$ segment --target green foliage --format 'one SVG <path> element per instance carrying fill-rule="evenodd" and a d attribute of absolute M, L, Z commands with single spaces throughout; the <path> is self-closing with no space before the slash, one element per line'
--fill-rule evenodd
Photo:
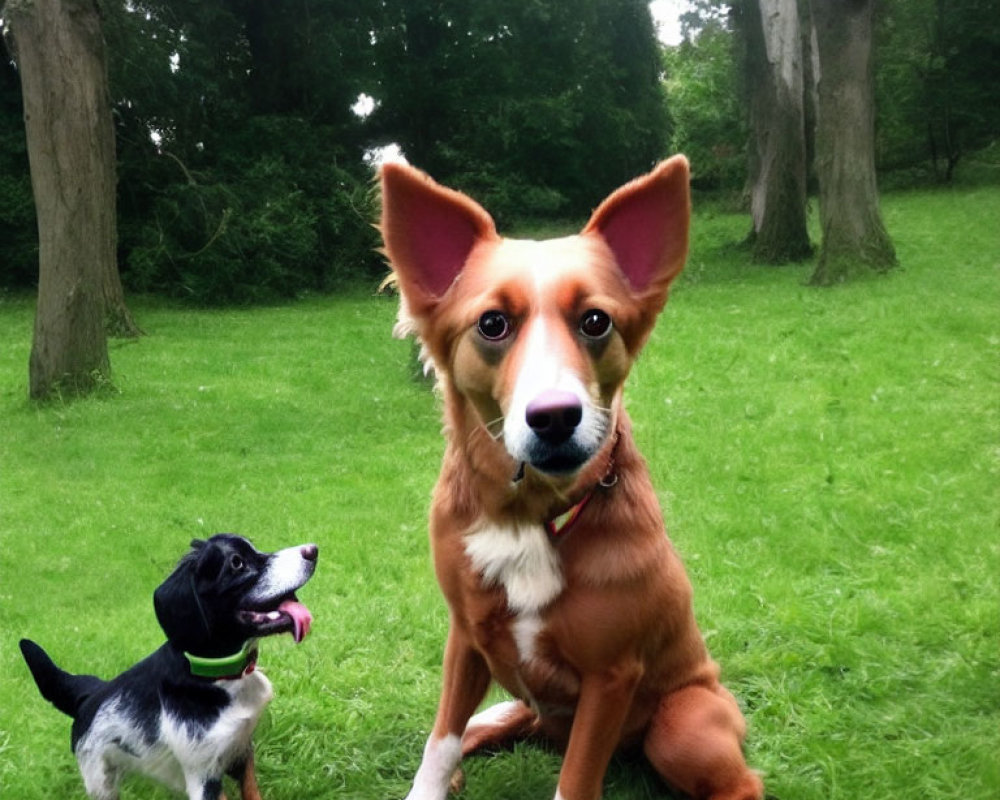
<path fill-rule="evenodd" d="M 226 175 L 221 170 L 189 175 L 188 183 L 168 183 L 164 191 L 154 198 L 147 222 L 134 232 L 135 240 L 123 272 L 133 289 L 214 304 L 268 300 L 292 297 L 306 290 L 327 291 L 364 278 L 369 284 L 386 270 L 374 252 L 378 237 L 369 223 L 378 216 L 370 188 L 352 175 L 331 165 L 314 170 L 326 176 L 328 185 L 307 191 L 293 180 L 297 170 L 281 157 L 262 154 L 256 162 Z"/>
<path fill-rule="evenodd" d="M 883 168 L 925 167 L 938 179 L 950 181 L 957 163 L 968 154 L 990 144 L 1000 133 L 1000 107 L 996 104 L 995 77 L 1000 71 L 1000 24 L 995 3 L 988 0 L 895 0 L 884 4 L 879 17 L 877 49 L 880 67 L 876 71 L 878 114 L 879 157 Z"/>
<path fill-rule="evenodd" d="M 350 278 L 370 279 L 385 269 L 372 253 L 378 241 L 369 224 L 376 219 L 361 154 L 370 142 L 398 141 L 413 162 L 481 199 L 504 225 L 516 219 L 586 213 L 610 189 L 645 169 L 664 153 L 665 122 L 652 23 L 644 0 L 591 0 L 579 9 L 552 2 L 527 4 L 511 2 L 388 5 L 326 0 L 297 15 L 272 4 L 169 2 L 144 0 L 130 11 L 114 10 L 107 26 L 113 43 L 112 81 L 120 103 L 122 264 L 124 281 L 132 288 L 213 303 L 266 299 L 335 286 Z M 377 111 L 364 123 L 348 110 L 362 89 L 377 99 Z M 157 147 L 148 138 L 152 130 L 161 138 Z M 174 53 L 180 68 L 169 68 Z"/>
<path fill-rule="evenodd" d="M 997 431 L 1000 426 L 995 221 L 1000 215 L 1000 189 L 985 187 L 888 195 L 882 207 L 903 267 L 880 279 L 823 291 L 807 288 L 809 264 L 762 271 L 728 245 L 746 230 L 747 216 L 701 209 L 694 218 L 692 255 L 626 390 L 637 439 L 652 470 L 671 533 L 692 577 L 699 623 L 728 683 L 747 710 L 749 762 L 764 772 L 769 794 L 787 800 L 897 798 L 993 800 L 1000 785 L 995 743 L 999 723 Z M 0 296 L 0 669 L 0 785 L 11 798 L 83 797 L 80 778 L 68 747 L 68 721 L 38 696 L 15 645 L 21 634 L 40 640 L 64 666 L 108 676 L 126 667 L 161 643 L 149 597 L 193 536 L 237 529 L 269 549 L 314 540 L 321 548 L 318 573 L 301 595 L 317 617 L 311 636 L 296 648 L 287 637 L 264 642 L 261 663 L 277 694 L 257 733 L 260 786 L 270 800 L 404 797 L 434 717 L 447 617 L 428 556 L 425 517 L 442 450 L 438 402 L 410 376 L 410 344 L 391 339 L 396 302 L 358 293 L 258 309 L 192 310 L 143 301 L 138 309 L 149 335 L 139 342 L 112 343 L 119 396 L 37 407 L 26 404 L 24 364 L 30 344 L 32 303 Z M 509 753 L 468 760 L 465 800 L 552 796 L 560 761 L 554 752 L 523 744 Z M 634 757 L 620 757 L 611 766 L 603 797 L 616 800 L 671 796 Z M 170 797 L 133 779 L 122 800 Z"/>
<path fill-rule="evenodd" d="M 158 228 L 144 227 L 140 234 L 158 237 L 149 246 L 137 245 L 130 251 L 127 274 L 134 289 L 168 294 L 183 292 L 199 301 L 220 303 L 291 296 L 309 282 L 301 272 L 316 245 L 315 221 L 300 191 L 288 190 L 274 195 L 260 190 L 276 188 L 268 179 L 281 181 L 280 164 L 263 162 L 253 165 L 241 182 L 204 187 L 192 184 L 172 184 L 153 206 Z"/>
<path fill-rule="evenodd" d="M 745 182 L 747 128 L 735 63 L 735 35 L 722 21 L 713 21 L 705 24 L 693 37 L 677 46 L 664 48 L 667 96 L 673 127 L 670 150 L 687 154 L 692 163 L 692 181 L 697 188 L 739 191 Z"/>
<path fill-rule="evenodd" d="M 146 0 L 127 10 L 115 7 L 107 26 L 112 45 L 112 82 L 119 104 L 120 199 L 119 206 L 123 279 L 128 287 L 211 304 L 273 300 L 312 290 L 324 291 L 352 282 L 371 282 L 385 270 L 373 251 L 378 241 L 370 223 L 377 217 L 369 196 L 370 173 L 362 162 L 359 122 L 350 111 L 366 49 L 346 46 L 371 27 L 348 3 L 324 2 L 303 17 L 271 4 L 168 2 Z"/>
<path fill-rule="evenodd" d="M 20 99 L 19 77 L 10 62 L 0 59 L 0 286 L 25 287 L 33 285 L 37 277 L 37 233 Z"/>
<path fill-rule="evenodd" d="M 660 54 L 645 0 L 485 0 L 473 3 L 462 0 L 298 0 L 283 3 L 236 0 L 101 0 L 116 124 L 119 177 L 119 259 L 126 287 L 204 303 L 267 301 L 374 279 L 383 273 L 370 223 L 377 217 L 363 154 L 372 147 L 397 141 L 412 162 L 482 201 L 504 226 L 586 215 L 607 192 L 643 171 L 669 151 L 684 151 L 692 158 L 696 188 L 738 190 L 744 185 L 746 134 L 730 16 L 732 7 L 714 0 L 696 0 L 683 20 L 689 41 Z M 992 0 L 888 0 L 882 4 L 877 52 L 879 159 L 884 168 L 945 175 L 1000 133 L 994 90 L 1000 29 Z M 0 287 L 33 286 L 37 268 L 36 236 L 16 70 L 6 58 L 0 66 Z M 363 121 L 349 110 L 361 91 L 376 99 L 375 113 Z"/>
<path fill-rule="evenodd" d="M 459 187 L 487 208 L 502 229 L 509 229 L 509 226 L 531 220 L 560 218 L 566 211 L 569 204 L 567 196 L 557 189 L 535 183 L 531 178 L 518 173 L 500 176 L 488 171 L 477 163 L 468 163 L 448 180 L 454 186 Z M 465 161 L 456 159 L 455 166 Z"/>
<path fill-rule="evenodd" d="M 659 82 L 658 55 L 649 11 L 644 0 L 592 0 L 572 4 L 550 1 L 527 3 L 504 0 L 473 4 L 458 0 L 418 2 L 389 7 L 376 35 L 376 60 L 385 67 L 370 92 L 380 103 L 367 124 L 377 138 L 399 142 L 410 161 L 433 174 L 438 179 L 479 194 L 504 225 L 518 217 L 585 214 L 611 189 L 645 170 L 664 153 L 667 122 Z"/>

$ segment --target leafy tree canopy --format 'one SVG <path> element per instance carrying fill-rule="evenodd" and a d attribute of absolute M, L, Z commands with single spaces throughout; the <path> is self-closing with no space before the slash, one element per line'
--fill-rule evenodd
<path fill-rule="evenodd" d="M 695 0 L 682 21 L 687 41 L 663 52 L 657 43 L 646 0 L 405 0 L 102 0 L 116 122 L 119 171 L 119 262 L 127 287 L 212 303 L 262 300 L 333 288 L 347 280 L 372 280 L 384 272 L 371 223 L 378 215 L 365 153 L 378 146 L 396 142 L 410 161 L 441 180 L 467 190 L 490 208 L 504 227 L 520 217 L 585 216 L 607 192 L 675 149 L 691 155 L 697 185 L 735 189 L 744 181 L 746 129 L 731 14 L 740 4 Z M 999 108 L 991 96 L 999 68 L 1000 28 L 992 0 L 884 0 L 877 46 L 879 160 L 895 168 L 934 161 L 944 178 L 964 154 L 989 142 L 1000 130 Z M 0 286 L 31 286 L 36 274 L 35 232 L 16 69 L 9 59 L 0 64 Z M 373 111 L 363 118 L 350 110 L 362 93 L 373 99 Z"/>
<path fill-rule="evenodd" d="M 479 196 L 502 220 L 520 216 L 587 213 L 612 187 L 648 168 L 665 150 L 667 123 L 660 81 L 659 55 L 649 10 L 644 0 L 586 0 L 576 3 L 512 0 L 472 3 L 461 0 L 418 0 L 388 6 L 375 37 L 375 60 L 383 66 L 370 93 L 379 103 L 369 123 L 378 140 L 398 142 L 412 163 Z"/>
<path fill-rule="evenodd" d="M 692 180 L 696 187 L 735 190 L 741 189 L 745 180 L 747 161 L 746 151 L 747 133 L 742 91 L 735 65 L 737 40 L 725 19 L 709 18 L 679 46 L 664 49 L 664 59 L 670 112 L 674 124 L 670 149 L 688 154 L 692 164 Z"/>
<path fill-rule="evenodd" d="M 665 153 L 667 128 L 658 49 L 646 0 L 521 1 L 409 0 L 403 4 L 373 0 L 105 0 L 103 7 L 118 144 L 120 265 L 128 287 L 215 303 L 286 296 L 384 272 L 371 223 L 378 215 L 363 154 L 373 146 L 395 141 L 414 164 L 477 195 L 504 222 L 514 218 L 587 213 L 609 189 L 644 170 Z M 32 232 L 25 223 L 27 185 L 15 74 L 8 63 L 0 84 L 0 159 L 16 164 L 0 210 L 0 225 L 17 226 L 25 235 L 4 237 L 4 245 L 18 251 L 0 270 L 3 283 L 28 283 L 33 279 Z M 364 119 L 350 110 L 363 92 L 376 100 L 374 112 Z"/>
<path fill-rule="evenodd" d="M 884 167 L 907 167 L 929 160 L 935 176 L 950 181 L 955 166 L 965 154 L 990 144 L 1000 133 L 1000 106 L 997 102 L 996 77 L 1000 72 L 1000 21 L 995 0 L 895 0 L 884 4 L 879 22 L 877 83 L 879 118 L 880 156 Z"/>

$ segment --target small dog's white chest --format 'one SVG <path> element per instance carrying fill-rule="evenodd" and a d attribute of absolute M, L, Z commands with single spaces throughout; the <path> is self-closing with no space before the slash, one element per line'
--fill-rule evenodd
<path fill-rule="evenodd" d="M 259 669 L 239 679 L 217 683 L 231 696 L 231 701 L 207 728 L 192 727 L 188 721 L 165 713 L 161 723 L 161 736 L 178 762 L 190 769 L 194 765 L 207 774 L 217 765 L 227 766 L 248 750 L 254 730 L 262 712 L 273 696 L 272 685 Z"/>
<path fill-rule="evenodd" d="M 564 589 L 564 580 L 559 556 L 541 525 L 520 525 L 500 526 L 488 523 L 465 535 L 465 552 L 487 586 L 502 586 L 505 590 L 510 610 L 520 616 L 533 617 L 553 601 Z"/>
<path fill-rule="evenodd" d="M 273 697 L 273 687 L 265 675 L 259 669 L 235 681 L 226 681 L 222 684 L 233 700 L 221 715 L 212 732 L 213 736 L 223 743 L 227 741 L 248 744 L 261 714 Z"/>

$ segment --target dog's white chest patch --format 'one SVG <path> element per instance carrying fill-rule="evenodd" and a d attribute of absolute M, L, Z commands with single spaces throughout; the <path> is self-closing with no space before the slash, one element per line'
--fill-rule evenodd
<path fill-rule="evenodd" d="M 529 616 L 536 615 L 557 597 L 565 587 L 559 556 L 541 525 L 521 525 L 500 526 L 488 523 L 465 535 L 465 550 L 475 568 L 482 576 L 484 583 L 489 586 L 502 585 L 506 592 L 509 607 L 515 614 Z"/>
<path fill-rule="evenodd" d="M 238 680 L 217 682 L 230 696 L 231 700 L 209 727 L 192 726 L 189 721 L 166 713 L 162 717 L 161 736 L 178 762 L 184 765 L 188 771 L 194 769 L 207 774 L 218 765 L 231 765 L 237 756 L 248 748 L 260 715 L 273 696 L 272 685 L 259 669 Z"/>

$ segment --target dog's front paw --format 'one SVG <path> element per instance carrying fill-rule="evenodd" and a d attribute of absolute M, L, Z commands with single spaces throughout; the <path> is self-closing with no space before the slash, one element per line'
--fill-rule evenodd
<path fill-rule="evenodd" d="M 412 787 L 404 800 L 447 800 L 449 790 L 458 791 L 462 786 L 453 784 L 454 776 L 461 776 L 461 770 L 456 770 L 452 777 L 443 782 L 436 782 L 432 784 L 428 781 L 420 780 L 419 772 Z"/>
<path fill-rule="evenodd" d="M 415 776 L 412 788 L 405 800 L 445 800 L 461 760 L 461 738 L 455 735 L 448 735 L 438 738 L 432 735 L 427 741 L 420 766 Z"/>
<path fill-rule="evenodd" d="M 448 795 L 449 785 L 446 784 L 440 791 L 437 786 L 433 788 L 413 786 L 411 790 L 404 800 L 446 800 Z"/>

